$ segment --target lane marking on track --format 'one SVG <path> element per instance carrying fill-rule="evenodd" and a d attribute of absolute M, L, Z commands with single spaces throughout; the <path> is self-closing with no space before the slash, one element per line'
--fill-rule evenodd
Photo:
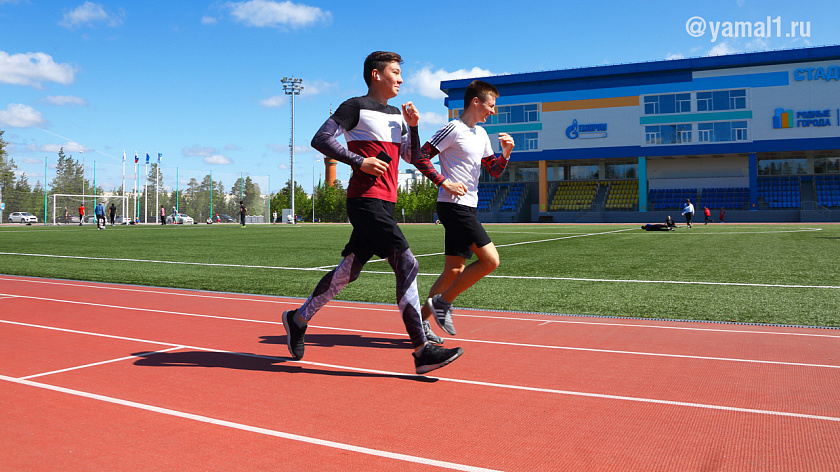
<path fill-rule="evenodd" d="M 76 366 L 68 368 L 21 377 L 18 378 L 25 380 L 60 373 L 91 367 L 128 360 L 140 358 L 136 355 L 133 355 L 99 362 Z M 146 355 L 167 352 L 182 348 L 182 346 L 177 346 L 168 349 L 160 350 L 147 353 L 144 353 L 144 357 Z"/>
<path fill-rule="evenodd" d="M 186 345 L 177 345 L 169 343 L 150 341 L 144 341 L 151 344 L 168 345 L 185 349 L 191 349 L 209 352 L 220 352 L 229 354 L 273 360 L 277 362 L 286 362 L 321 367 L 332 368 L 338 370 L 386 375 L 398 378 L 415 377 L 419 379 L 433 379 L 456 383 L 497 388 L 572 396 L 655 404 L 755 414 L 773 416 L 795 417 L 794 418 L 840 422 L 840 417 L 836 417 L 772 410 L 755 409 L 689 402 L 683 402 L 650 398 L 625 396 L 534 387 L 443 377 L 422 376 L 397 372 L 362 368 L 349 366 L 306 361 L 295 361 L 285 358 L 220 350 Z M 33 386 L 54 387 L 50 385 L 39 384 L 26 380 L 0 375 L 0 379 Z M 97 333 L 90 333 L 95 336 L 108 337 L 113 336 Z M 60 328 L 44 327 L 50 329 L 62 331 Z M 12 324 L 26 324 L 13 322 L 8 322 Z M 76 391 L 69 391 L 65 393 L 71 393 Z M 70 330 L 77 333 L 82 332 Z"/>
<path fill-rule="evenodd" d="M 464 338 L 458 338 L 459 342 L 515 347 L 610 354 L 622 355 L 656 357 L 721 362 L 729 362 L 797 367 L 840 369 L 840 365 L 821 364 L 753 359 L 735 358 L 652 352 L 603 349 L 568 346 L 546 345 L 483 340 Z M 0 319 L 0 323 L 80 334 L 127 340 L 138 342 L 147 342 L 143 340 L 47 326 Z M 390 332 L 343 328 L 315 325 L 310 325 L 309 329 L 315 329 L 402 338 L 408 338 L 407 334 Z M 162 313 L 242 322 L 279 325 L 283 323 L 258 320 L 173 312 L 162 312 Z M 145 310 L 136 308 L 133 310 L 159 312 L 159 310 Z M 174 345 L 170 343 L 150 342 L 155 344 Z"/>
<path fill-rule="evenodd" d="M 723 329 L 645 324 L 560 320 L 547 320 L 535 318 L 460 314 L 458 316 L 496 320 L 523 321 L 568 324 L 574 324 L 639 328 L 663 329 L 741 334 L 779 335 L 838 339 L 840 335 L 778 331 L 770 331 L 735 329 Z M 55 299 L 22 295 L 18 295 L 13 298 L 82 305 L 122 310 L 137 311 L 195 317 L 278 325 L 282 324 L 281 322 L 203 314 L 163 310 L 151 308 L 111 305 L 73 300 Z M 395 308 L 377 308 L 362 306 L 346 306 L 327 304 L 329 308 L 352 310 L 373 311 L 399 313 Z M 343 330 L 382 334 L 396 334 L 350 329 Z M 280 302 L 281 303 L 298 305 L 298 301 Z M 321 326 L 325 329 L 343 329 Z"/>
<path fill-rule="evenodd" d="M 484 472 L 493 470 L 484 468 L 414 456 L 359 446 L 274 430 L 175 410 L 98 394 L 68 388 L 0 375 L 0 380 L 27 386 L 76 396 L 171 416 L 263 435 L 269 436 L 347 451 L 390 459 L 462 471 Z"/>

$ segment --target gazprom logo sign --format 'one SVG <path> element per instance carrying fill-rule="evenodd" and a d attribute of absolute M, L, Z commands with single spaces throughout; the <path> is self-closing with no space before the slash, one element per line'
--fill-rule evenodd
<path fill-rule="evenodd" d="M 571 126 L 567 127 L 566 132 L 566 136 L 570 139 L 577 139 L 607 138 L 607 123 L 583 124 L 579 125 L 577 120 L 574 119 Z"/>

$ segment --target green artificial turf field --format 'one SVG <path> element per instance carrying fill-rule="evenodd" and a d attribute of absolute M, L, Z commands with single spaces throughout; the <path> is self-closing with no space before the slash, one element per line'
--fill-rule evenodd
<path fill-rule="evenodd" d="M 455 300 L 456 316 L 458 307 L 573 314 L 747 322 L 839 327 L 840 277 L 836 256 L 840 251 L 840 225 L 822 224 L 763 225 L 731 224 L 696 225 L 671 232 L 645 232 L 637 225 L 484 225 L 499 250 L 502 266 Z M 349 225 L 231 225 L 155 226 L 116 226 L 100 232 L 93 226 L 0 225 L 0 273 L 7 274 L 298 297 L 307 297 L 323 274 L 335 266 L 352 229 Z M 420 264 L 419 288 L 422 299 L 443 267 L 443 226 L 431 225 L 405 225 L 401 226 Z M 340 293 L 336 299 L 395 304 L 394 278 L 386 261 L 375 259 L 366 265 L 364 274 Z"/>

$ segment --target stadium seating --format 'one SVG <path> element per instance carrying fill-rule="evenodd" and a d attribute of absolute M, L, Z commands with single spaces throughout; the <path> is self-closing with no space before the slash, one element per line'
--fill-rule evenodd
<path fill-rule="evenodd" d="M 604 206 L 606 210 L 633 210 L 637 207 L 639 197 L 638 180 L 617 180 L 613 181 L 602 182 L 602 185 L 608 185 L 608 192 L 606 201 Z"/>
<path fill-rule="evenodd" d="M 549 211 L 583 211 L 591 209 L 593 201 L 597 194 L 599 183 L 596 181 L 561 181 L 559 184 L 549 206 Z"/>
<path fill-rule="evenodd" d="M 759 178 L 758 185 L 759 199 L 763 199 L 770 209 L 801 208 L 800 181 L 799 176 L 775 176 Z"/>
<path fill-rule="evenodd" d="M 513 184 L 502 184 L 502 189 L 509 187 L 508 193 L 500 207 L 500 211 L 515 211 L 518 209 L 520 201 L 523 197 L 525 192 L 525 183 L 515 183 Z"/>
<path fill-rule="evenodd" d="M 815 183 L 816 197 L 818 204 L 824 207 L 840 207 L 840 175 L 815 175 Z"/>
<path fill-rule="evenodd" d="M 499 189 L 499 185 L 497 184 L 479 183 L 478 188 L 478 201 L 477 210 L 480 212 L 486 212 L 491 210 L 492 202 L 496 195 Z"/>
<path fill-rule="evenodd" d="M 651 206 L 654 210 L 682 210 L 685 203 L 686 199 L 690 199 L 696 208 L 697 192 L 697 188 L 688 188 L 686 189 L 651 189 L 648 194 L 649 199 Z"/>
<path fill-rule="evenodd" d="M 727 188 L 706 188 L 702 189 L 701 196 L 696 205 L 701 208 L 705 206 L 709 208 L 739 209 L 746 209 L 749 205 L 749 188 L 741 187 L 729 187 Z"/>

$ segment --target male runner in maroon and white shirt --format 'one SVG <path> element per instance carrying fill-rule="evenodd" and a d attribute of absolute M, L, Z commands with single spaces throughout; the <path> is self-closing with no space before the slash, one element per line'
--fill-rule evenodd
<path fill-rule="evenodd" d="M 477 217 L 477 195 L 479 175 L 483 166 L 494 177 L 499 177 L 505 169 L 514 145 L 514 139 L 506 133 L 498 133 L 503 155 L 495 156 L 488 136 L 483 127 L 476 125 L 495 113 L 495 104 L 500 92 L 492 85 L 484 81 L 476 80 L 469 84 L 465 92 L 464 103 L 465 108 L 460 117 L 444 125 L 421 149 L 421 156 L 416 166 L 425 176 L 440 187 L 437 203 L 438 218 L 445 227 L 445 266 L 443 272 L 430 289 L 429 296 L 422 310 L 424 320 L 433 315 L 440 327 L 450 335 L 456 334 L 452 319 L 451 306 L 457 296 L 497 268 L 499 264 L 498 252 Z M 439 154 L 442 175 L 436 172 L 430 159 Z M 476 253 L 477 261 L 465 266 L 472 253 Z"/>
<path fill-rule="evenodd" d="M 350 165 L 353 171 L 347 190 L 347 213 L 354 230 L 342 253 L 343 258 L 339 265 L 323 277 L 313 292 L 300 308 L 284 312 L 282 318 L 287 334 L 287 345 L 294 360 L 302 359 L 304 352 L 304 337 L 308 321 L 347 284 L 357 279 L 365 263 L 375 255 L 387 260 L 396 275 L 397 301 L 408 334 L 415 350 L 414 357 L 416 373 L 422 374 L 444 366 L 463 354 L 461 348 L 445 349 L 428 342 L 420 315 L 420 303 L 416 283 L 418 265 L 393 215 L 397 194 L 398 162 L 388 163 L 399 157 L 410 163 L 415 163 L 421 153 L 417 128 L 419 113 L 411 102 L 402 105 L 402 110 L 387 104 L 388 100 L 397 96 L 401 82 L 401 57 L 395 53 L 378 51 L 369 55 L 364 62 L 364 77 L 368 87 L 368 94 L 346 100 L 318 131 L 312 141 L 311 146 L 328 157 Z M 343 148 L 336 138 L 344 133 L 347 145 Z"/>

